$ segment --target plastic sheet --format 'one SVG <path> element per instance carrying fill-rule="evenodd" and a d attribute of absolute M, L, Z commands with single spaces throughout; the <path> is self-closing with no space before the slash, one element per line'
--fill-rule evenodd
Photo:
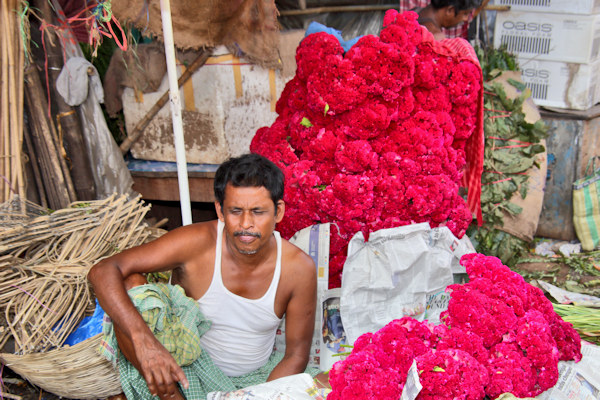
<path fill-rule="evenodd" d="M 96 299 L 96 307 L 93 315 L 84 318 L 76 329 L 65 339 L 64 345 L 72 346 L 96 335 L 102 333 L 102 324 L 104 312 Z"/>
<path fill-rule="evenodd" d="M 133 181 L 125 163 L 122 155 L 107 126 L 104 115 L 94 91 L 89 91 L 89 95 L 83 103 L 79 106 L 78 111 L 82 124 L 85 144 L 92 167 L 92 172 L 97 190 L 97 198 L 105 198 L 114 193 L 134 195 L 131 188 Z M 66 60 L 75 57 L 83 57 L 83 53 L 77 44 L 70 30 L 64 30 L 65 39 L 63 43 Z M 54 0 L 53 4 L 59 18 L 65 18 L 58 2 Z"/>
<path fill-rule="evenodd" d="M 310 23 L 314 21 L 335 29 L 341 31 L 343 38 L 347 40 L 363 35 L 367 35 L 371 34 L 378 35 L 382 27 L 384 11 L 365 11 L 361 12 L 337 12 L 301 15 L 297 16 L 283 16 L 278 19 L 284 29 L 307 29 Z M 306 8 L 314 8 L 340 6 L 357 6 L 394 4 L 394 1 L 386 0 L 364 1 L 351 1 L 327 0 L 325 1 L 306 1 Z M 277 6 L 280 11 L 299 8 L 297 0 L 281 0 L 277 2 Z"/>

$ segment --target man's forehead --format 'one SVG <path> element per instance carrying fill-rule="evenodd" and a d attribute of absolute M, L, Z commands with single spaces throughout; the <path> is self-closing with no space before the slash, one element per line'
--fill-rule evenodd
<path fill-rule="evenodd" d="M 273 204 L 270 192 L 263 186 L 235 186 L 231 184 L 228 184 L 225 189 L 225 195 L 224 202 L 230 207 L 235 207 L 252 208 L 268 206 Z"/>

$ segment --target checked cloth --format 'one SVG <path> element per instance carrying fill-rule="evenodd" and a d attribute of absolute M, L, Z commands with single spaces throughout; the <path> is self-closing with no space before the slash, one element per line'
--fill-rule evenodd
<path fill-rule="evenodd" d="M 204 400 L 209 392 L 231 391 L 266 382 L 269 375 L 283 357 L 283 353 L 274 352 L 265 365 L 256 370 L 237 377 L 228 377 L 216 366 L 208 354 L 201 349 L 199 338 L 210 328 L 211 324 L 204 316 L 194 300 L 186 296 L 182 288 L 176 285 L 155 283 L 135 287 L 127 291 L 134 304 L 156 337 L 169 351 L 183 370 L 189 382 L 189 389 L 180 386 L 180 390 L 187 400 Z M 150 399 L 159 398 L 151 395 L 144 379 L 137 369 L 129 362 L 119 350 L 112 323 L 105 314 L 103 329 L 103 337 L 98 351 L 110 361 L 117 365 L 123 392 L 128 399 Z M 321 371 L 313 368 L 307 368 L 306 372 L 313 377 Z"/>

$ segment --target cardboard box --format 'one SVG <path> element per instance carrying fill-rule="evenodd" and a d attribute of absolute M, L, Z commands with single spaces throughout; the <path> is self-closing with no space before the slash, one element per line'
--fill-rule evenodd
<path fill-rule="evenodd" d="M 547 60 L 574 63 L 590 63 L 598 58 L 600 51 L 600 14 L 592 15 L 569 15 L 546 13 L 516 12 L 514 11 L 497 13 L 495 26 L 494 45 L 497 49 L 502 45 L 506 46 L 507 50 L 523 58 L 534 58 L 538 60 Z"/>
<path fill-rule="evenodd" d="M 495 4 L 500 5 L 507 5 L 511 7 L 511 11 L 528 12 L 542 12 L 549 13 L 572 14 L 580 14 L 585 15 L 594 14 L 600 12 L 600 0 L 496 0 Z"/>
<path fill-rule="evenodd" d="M 578 110 L 585 110 L 600 102 L 600 60 L 587 64 L 568 63 L 552 61 L 544 61 L 519 58 L 518 62 L 521 69 L 523 82 L 531 89 L 533 99 L 536 105 Z"/>

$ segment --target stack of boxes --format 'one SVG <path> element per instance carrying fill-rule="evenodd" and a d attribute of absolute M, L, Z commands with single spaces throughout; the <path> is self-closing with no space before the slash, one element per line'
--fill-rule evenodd
<path fill-rule="evenodd" d="M 516 55 L 522 71 L 522 80 L 531 89 L 533 99 L 537 105 L 578 110 L 586 110 L 600 101 L 600 0 L 497 0 L 497 4 L 511 6 L 510 12 L 497 12 L 493 45 L 497 48 L 504 45 L 508 51 Z"/>

